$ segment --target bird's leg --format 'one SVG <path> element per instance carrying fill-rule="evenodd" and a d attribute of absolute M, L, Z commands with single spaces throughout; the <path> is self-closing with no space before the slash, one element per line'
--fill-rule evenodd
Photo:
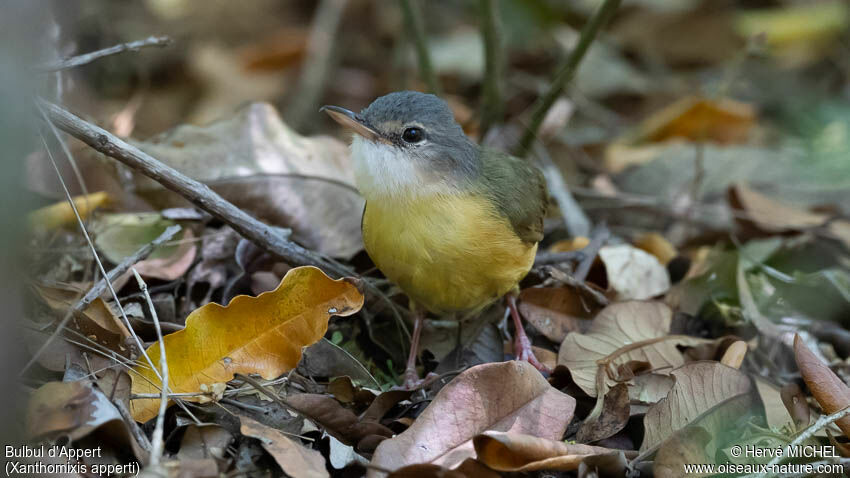
<path fill-rule="evenodd" d="M 550 370 L 537 359 L 533 352 L 530 341 L 524 329 L 516 304 L 516 295 L 510 292 L 506 297 L 509 310 L 513 320 L 515 328 L 514 353 L 517 360 L 525 360 L 542 372 L 550 372 Z"/>
<path fill-rule="evenodd" d="M 414 322 L 414 327 L 411 339 L 410 351 L 404 375 L 404 381 L 401 388 L 405 390 L 412 390 L 428 384 L 437 376 L 430 372 L 424 379 L 420 379 L 416 369 L 416 361 L 418 354 L 419 343 L 422 329 L 424 322 L 425 313 L 423 309 L 413 308 Z"/>

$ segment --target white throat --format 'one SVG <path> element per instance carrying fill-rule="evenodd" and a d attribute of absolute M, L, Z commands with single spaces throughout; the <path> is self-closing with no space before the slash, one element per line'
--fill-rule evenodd
<path fill-rule="evenodd" d="M 405 155 L 400 149 L 392 145 L 374 142 L 365 139 L 355 134 L 351 147 L 355 178 L 359 191 L 367 200 L 379 198 L 402 198 L 432 194 L 449 193 L 450 189 L 446 185 L 435 182 L 433 176 L 428 174 L 417 166 L 413 160 Z"/>

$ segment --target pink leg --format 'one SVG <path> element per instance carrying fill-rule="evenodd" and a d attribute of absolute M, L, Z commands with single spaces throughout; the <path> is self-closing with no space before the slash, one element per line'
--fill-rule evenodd
<path fill-rule="evenodd" d="M 412 390 L 426 385 L 438 377 L 436 374 L 430 373 L 424 379 L 420 379 L 416 370 L 416 361 L 418 354 L 419 343 L 421 334 L 421 330 L 424 322 L 424 311 L 414 311 L 415 316 L 414 321 L 414 329 L 412 334 L 410 351 L 404 375 L 404 381 L 401 388 L 405 390 Z"/>
<path fill-rule="evenodd" d="M 525 360 L 542 372 L 551 372 L 546 366 L 539 362 L 533 352 L 530 341 L 525 331 L 519 314 L 516 305 L 516 296 L 511 293 L 506 296 L 509 309 L 514 322 L 515 330 L 514 353 L 517 360 Z"/>

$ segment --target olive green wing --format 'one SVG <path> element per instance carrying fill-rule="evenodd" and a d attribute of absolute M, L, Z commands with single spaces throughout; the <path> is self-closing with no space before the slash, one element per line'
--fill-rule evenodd
<path fill-rule="evenodd" d="M 482 186 L 485 193 L 494 203 L 501 214 L 509 220 L 514 230 L 523 241 L 529 243 L 539 242 L 543 237 L 543 223 L 548 204 L 548 194 L 544 177 L 540 170 L 527 161 L 514 157 L 502 152 L 486 150 L 482 159 Z"/>

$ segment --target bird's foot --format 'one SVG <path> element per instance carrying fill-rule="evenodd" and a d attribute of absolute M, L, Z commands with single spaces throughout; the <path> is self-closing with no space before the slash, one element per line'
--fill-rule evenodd
<path fill-rule="evenodd" d="M 420 378 L 415 369 L 406 369 L 404 376 L 404 380 L 402 385 L 391 388 L 394 390 L 402 390 L 411 391 L 426 387 L 436 380 L 440 376 L 430 371 L 424 378 Z"/>
<path fill-rule="evenodd" d="M 530 341 L 524 333 L 520 335 L 518 334 L 514 342 L 514 353 L 516 357 L 516 360 L 525 361 L 532 365 L 540 371 L 546 373 L 551 373 L 551 370 L 537 359 L 533 351 Z"/>

